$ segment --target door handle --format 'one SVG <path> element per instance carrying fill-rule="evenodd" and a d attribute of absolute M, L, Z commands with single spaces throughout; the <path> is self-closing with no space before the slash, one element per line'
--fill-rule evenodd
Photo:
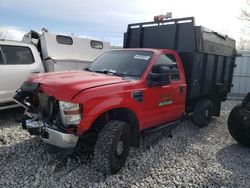
<path fill-rule="evenodd" d="M 39 73 L 41 72 L 38 70 L 32 70 L 31 72 L 32 74 Z"/>

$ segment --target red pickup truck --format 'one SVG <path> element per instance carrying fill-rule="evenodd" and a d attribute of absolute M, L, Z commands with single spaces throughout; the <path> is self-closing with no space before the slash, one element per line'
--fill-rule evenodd
<path fill-rule="evenodd" d="M 123 166 L 128 155 L 130 145 L 138 148 L 141 132 L 159 129 L 178 122 L 185 115 L 192 115 L 194 124 L 201 127 L 207 125 L 212 116 L 219 116 L 221 100 L 224 100 L 231 86 L 232 72 L 234 64 L 233 59 L 234 54 L 230 51 L 222 57 L 223 62 L 220 66 L 220 54 L 215 54 L 200 59 L 200 55 L 205 55 L 204 50 L 199 54 L 163 49 L 137 48 L 130 48 L 107 52 L 102 55 L 82 71 L 74 71 L 38 74 L 30 77 L 23 84 L 14 98 L 27 109 L 23 127 L 28 130 L 30 134 L 39 136 L 45 143 L 62 148 L 75 148 L 81 139 L 94 145 L 94 162 L 98 170 L 110 174 L 118 172 Z M 210 66 L 208 73 L 202 64 L 208 64 L 213 62 L 215 66 Z M 219 83 L 217 79 L 210 79 L 211 75 L 221 78 L 223 82 Z M 205 81 L 209 82 L 203 88 L 200 83 Z M 227 70 L 222 75 L 220 70 Z M 199 79 L 196 74 L 200 75 Z"/>

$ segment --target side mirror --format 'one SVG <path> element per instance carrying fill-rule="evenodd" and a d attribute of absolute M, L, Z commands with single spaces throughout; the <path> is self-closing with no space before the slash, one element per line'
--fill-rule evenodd
<path fill-rule="evenodd" d="M 158 86 L 162 86 L 166 85 L 170 83 L 170 80 L 171 72 L 168 66 L 159 64 L 161 65 L 155 65 L 152 69 L 152 70 L 149 74 L 147 80 L 147 85 L 150 87 Z"/>

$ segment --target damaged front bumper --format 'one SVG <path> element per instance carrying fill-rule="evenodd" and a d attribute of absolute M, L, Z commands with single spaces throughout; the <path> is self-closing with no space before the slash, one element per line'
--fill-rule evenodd
<path fill-rule="evenodd" d="M 60 130 L 55 126 L 48 125 L 46 122 L 36 119 L 28 119 L 23 121 L 22 126 L 25 130 L 26 128 L 30 134 L 33 135 L 39 136 L 42 140 L 42 141 L 46 143 L 63 149 L 67 149 L 74 148 L 76 145 L 78 140 L 78 136 L 64 132 L 65 131 Z"/>
<path fill-rule="evenodd" d="M 54 104 L 52 100 L 49 100 L 49 97 L 41 95 L 39 99 L 39 113 L 38 115 L 37 110 L 33 107 L 36 105 L 32 105 L 34 98 L 34 93 L 40 85 L 38 83 L 34 83 L 24 82 L 20 89 L 19 89 L 14 97 L 15 101 L 23 106 L 26 110 L 24 114 L 25 119 L 22 122 L 22 127 L 27 130 L 31 135 L 35 135 L 41 138 L 43 142 L 63 149 L 70 149 L 76 147 L 78 140 L 78 136 L 76 136 L 67 132 L 63 129 L 61 129 L 49 121 L 45 121 L 44 117 L 49 117 L 55 111 L 51 111 L 51 109 L 54 110 Z M 42 113 L 50 111 L 49 116 L 48 114 L 43 117 Z M 52 106 L 53 108 L 51 108 L 51 104 Z"/>

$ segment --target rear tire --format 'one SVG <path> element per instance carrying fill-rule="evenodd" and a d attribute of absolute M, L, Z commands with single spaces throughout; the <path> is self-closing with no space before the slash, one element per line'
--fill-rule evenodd
<path fill-rule="evenodd" d="M 241 108 L 241 104 L 240 104 L 236 106 L 235 106 L 230 113 L 228 120 L 228 129 L 230 134 L 237 142 L 241 144 L 249 147 L 250 145 L 250 125 L 244 125 L 244 119 L 248 117 L 246 117 L 241 115 L 240 112 Z"/>
<path fill-rule="evenodd" d="M 194 125 L 198 126 L 199 127 L 204 127 L 208 125 L 212 117 L 213 111 L 213 105 L 211 101 L 207 99 L 200 99 L 195 105 L 193 112 L 193 121 Z"/>
<path fill-rule="evenodd" d="M 94 153 L 94 163 L 97 170 L 100 171 L 105 174 L 114 174 L 121 170 L 121 169 L 124 165 L 126 160 L 129 153 L 130 141 L 129 143 L 130 137 L 130 129 L 128 124 L 127 123 L 115 120 L 112 120 L 106 124 L 100 133 L 97 140 Z"/>

